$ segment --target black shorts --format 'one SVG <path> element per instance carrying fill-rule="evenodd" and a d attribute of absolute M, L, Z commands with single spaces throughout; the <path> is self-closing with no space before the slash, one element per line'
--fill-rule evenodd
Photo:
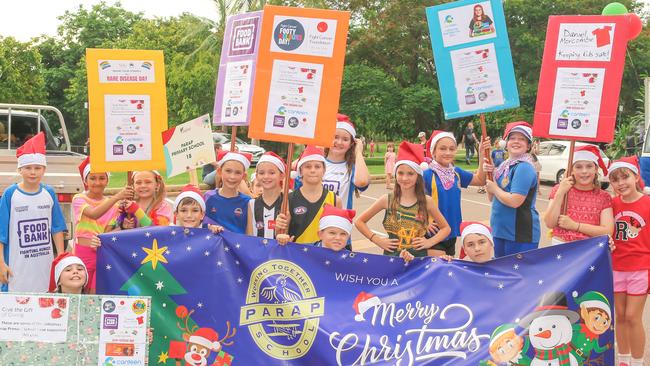
<path fill-rule="evenodd" d="M 437 250 L 444 251 L 446 255 L 454 256 L 456 251 L 456 237 L 455 237 L 442 241 L 430 248 L 431 249 Z"/>

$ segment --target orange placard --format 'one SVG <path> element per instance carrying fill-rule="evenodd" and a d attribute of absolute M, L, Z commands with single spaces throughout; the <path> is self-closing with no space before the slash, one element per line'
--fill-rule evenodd
<path fill-rule="evenodd" d="M 249 128 L 249 137 L 280 142 L 311 144 L 329 147 L 334 137 L 342 77 L 350 13 L 342 11 L 271 6 L 265 6 L 262 25 L 253 99 L 252 119 Z"/>

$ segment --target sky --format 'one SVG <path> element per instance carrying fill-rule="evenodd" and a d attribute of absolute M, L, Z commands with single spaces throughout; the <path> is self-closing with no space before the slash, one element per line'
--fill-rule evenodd
<path fill-rule="evenodd" d="M 34 37 L 44 34 L 54 36 L 60 23 L 57 17 L 63 15 L 66 10 L 75 11 L 81 3 L 88 10 L 95 4 L 100 4 L 101 0 L 0 0 L 2 17 L 0 24 L 0 36 L 7 37 L 12 36 L 21 41 L 27 41 Z M 218 21 L 217 10 L 212 0 L 121 0 L 122 7 L 135 13 L 143 12 L 145 17 L 152 18 L 157 16 L 162 17 L 177 16 L 184 12 L 190 13 Z M 104 0 L 108 4 L 115 4 L 117 0 Z"/>

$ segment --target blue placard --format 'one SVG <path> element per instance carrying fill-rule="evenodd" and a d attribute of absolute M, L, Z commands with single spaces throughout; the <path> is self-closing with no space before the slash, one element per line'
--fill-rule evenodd
<path fill-rule="evenodd" d="M 450 119 L 511 108 L 519 107 L 519 100 L 502 3 L 497 0 L 465 0 L 426 8 L 426 12 L 434 57 L 441 94 L 445 118 Z"/>

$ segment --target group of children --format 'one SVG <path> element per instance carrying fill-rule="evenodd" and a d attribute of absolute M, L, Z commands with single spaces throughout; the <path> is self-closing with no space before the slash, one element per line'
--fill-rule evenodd
<path fill-rule="evenodd" d="M 194 186 L 187 185 L 171 205 L 167 200 L 164 181 L 157 171 L 133 172 L 133 187 L 127 186 L 111 197 L 103 195 L 109 179 L 108 173 L 91 172 L 88 159 L 79 167 L 85 190 L 73 198 L 75 230 L 73 256 L 64 252 L 63 233 L 66 229 L 54 190 L 40 183 L 46 167 L 44 134 L 37 135 L 18 150 L 18 170 L 23 180 L 5 190 L 0 201 L 0 279 L 4 291 L 24 291 L 95 292 L 97 235 L 105 232 L 151 226 L 177 225 L 187 227 L 205 227 L 216 233 L 224 230 L 260 237 L 277 239 L 281 245 L 290 242 L 319 246 L 337 251 L 351 248 L 350 239 L 353 226 L 387 255 L 398 256 L 407 261 L 420 256 L 439 256 L 449 259 L 456 255 L 456 240 L 461 237 L 461 258 L 481 263 L 496 257 L 537 248 L 540 236 L 539 218 L 535 206 L 538 188 L 538 180 L 530 153 L 533 144 L 532 127 L 525 122 L 509 123 L 503 137 L 508 157 L 498 166 L 482 155 L 492 147 L 488 138 L 482 140 L 479 149 L 479 166 L 477 172 L 468 172 L 454 165 L 457 143 L 453 133 L 435 130 L 424 145 L 402 142 L 396 154 L 390 145 L 386 151 L 396 155 L 387 160 L 395 180 L 394 187 L 354 220 L 353 194 L 368 188 L 369 174 L 354 127 L 347 116 L 339 115 L 335 138 L 329 150 L 307 145 L 296 164 L 294 188 L 288 195 L 288 212 L 282 214 L 283 183 L 290 170 L 283 159 L 273 152 L 264 153 L 255 167 L 255 199 L 240 191 L 251 163 L 251 156 L 237 152 L 219 151 L 217 165 L 220 186 L 203 194 Z M 588 145 L 577 149 L 573 165 L 573 173 L 552 190 L 548 209 L 543 218 L 552 232 L 554 244 L 605 234 L 612 235 L 616 249 L 613 253 L 617 325 L 616 332 L 620 360 L 634 366 L 642 364 L 645 336 L 641 319 L 649 287 L 650 269 L 650 235 L 644 224 L 650 220 L 650 198 L 642 194 L 638 164 L 634 159 L 624 158 L 611 165 L 608 173 L 598 149 Z M 462 222 L 461 201 L 462 189 L 470 185 L 485 187 L 492 204 L 491 229 L 480 223 Z M 607 175 L 617 196 L 613 199 L 601 189 L 597 179 L 599 168 Z M 382 211 L 386 236 L 371 231 L 367 223 Z M 53 263 L 52 242 L 60 255 Z M 562 213 L 562 202 L 566 199 L 566 214 Z"/>

